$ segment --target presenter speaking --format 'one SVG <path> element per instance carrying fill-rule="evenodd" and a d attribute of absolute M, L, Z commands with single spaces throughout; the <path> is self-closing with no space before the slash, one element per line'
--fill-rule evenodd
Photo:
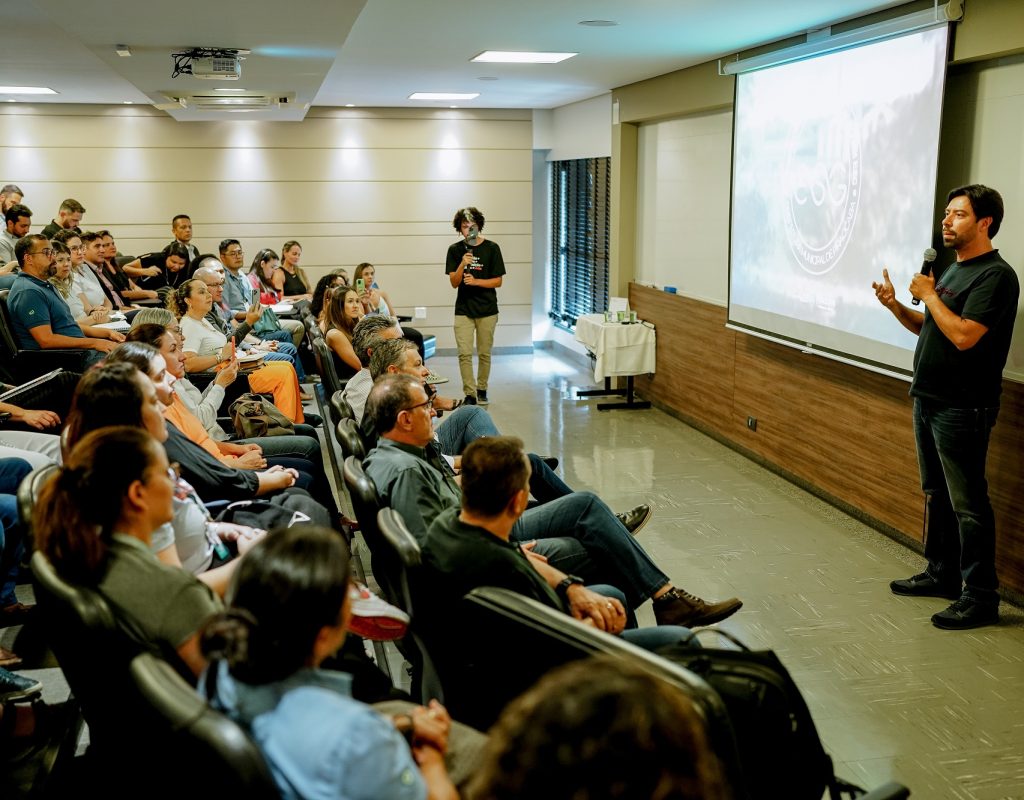
<path fill-rule="evenodd" d="M 937 283 L 933 275 L 915 274 L 908 290 L 925 306 L 923 314 L 897 301 L 886 269 L 881 283 L 872 283 L 878 300 L 909 330 L 919 336 L 914 356 L 914 373 L 910 393 L 914 399 L 913 417 L 922 487 L 926 497 L 925 550 L 927 571 L 889 584 L 895 594 L 948 598 L 955 602 L 930 618 L 937 628 L 959 630 L 998 623 L 998 583 L 995 570 L 995 524 L 985 473 L 989 436 L 998 414 L 1003 370 L 1011 342 L 1019 293 L 1018 277 L 991 244 L 1003 218 L 1003 200 L 997 191 L 981 185 L 968 185 L 950 191 L 942 222 L 943 244 L 956 252 L 956 262 L 945 269 Z"/>
<path fill-rule="evenodd" d="M 498 319 L 497 288 L 501 286 L 506 271 L 500 249 L 497 244 L 483 237 L 484 216 L 476 207 L 467 207 L 456 212 L 453 221 L 453 228 L 463 237 L 447 249 L 446 270 L 452 288 L 457 290 L 455 308 L 454 329 L 465 403 L 487 405 L 489 401 L 487 394 L 494 334 Z M 478 355 L 478 372 L 474 379 L 473 360 L 474 338 Z"/>

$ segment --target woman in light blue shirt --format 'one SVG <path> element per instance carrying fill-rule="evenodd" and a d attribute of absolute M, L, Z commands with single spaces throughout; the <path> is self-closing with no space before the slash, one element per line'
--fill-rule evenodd
<path fill-rule="evenodd" d="M 336 532 L 310 526 L 298 526 L 274 532 L 250 550 L 240 564 L 229 591 L 230 609 L 206 626 L 202 647 L 214 671 L 212 691 L 209 679 L 199 682 L 211 694 L 210 703 L 247 727 L 265 757 L 284 798 L 365 798 L 369 800 L 458 797 L 444 765 L 450 721 L 446 710 L 436 702 L 390 719 L 351 697 L 351 678 L 346 674 L 318 668 L 339 649 L 345 639 L 351 604 L 347 546 Z"/>

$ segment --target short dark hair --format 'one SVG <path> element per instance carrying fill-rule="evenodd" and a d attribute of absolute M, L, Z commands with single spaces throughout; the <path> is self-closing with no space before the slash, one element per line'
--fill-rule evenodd
<path fill-rule="evenodd" d="M 53 250 L 54 249 L 55 253 L 70 254 L 70 251 L 68 247 L 64 242 L 53 239 L 49 242 Z"/>
<path fill-rule="evenodd" d="M 68 239 L 73 238 L 79 238 L 81 241 L 81 233 L 73 229 L 61 229 L 53 235 L 52 240 L 66 244 Z"/>
<path fill-rule="evenodd" d="M 405 362 L 405 354 L 407 350 L 417 350 L 416 344 L 405 338 L 401 338 L 388 340 L 377 337 L 371 345 L 372 353 L 369 365 L 371 377 L 375 379 L 381 375 L 386 373 L 389 367 L 394 366 L 401 368 Z"/>
<path fill-rule="evenodd" d="M 413 390 L 417 385 L 422 388 L 422 384 L 411 376 L 403 374 L 386 374 L 377 379 L 370 391 L 364 413 L 372 419 L 377 433 L 383 435 L 395 428 L 399 413 L 413 405 Z"/>
<path fill-rule="evenodd" d="M 191 221 L 191 218 L 186 214 L 177 214 L 172 219 L 172 227 L 176 226 L 177 222 L 182 219 L 185 219 Z"/>
<path fill-rule="evenodd" d="M 241 247 L 239 240 L 232 238 L 228 238 L 221 241 L 219 245 L 219 252 L 222 256 L 232 244 L 236 244 Z"/>
<path fill-rule="evenodd" d="M 32 212 L 28 207 L 19 203 L 14 205 L 5 212 L 5 221 L 9 223 L 16 223 L 20 217 L 26 217 L 31 218 Z"/>
<path fill-rule="evenodd" d="M 979 220 L 989 216 L 992 220 L 988 230 L 988 235 L 990 239 L 995 237 L 999 230 L 1004 214 L 1004 205 L 1003 200 L 999 192 L 989 187 L 979 184 L 971 184 L 952 189 L 947 196 L 947 203 L 956 197 L 965 196 L 969 201 L 975 217 Z"/>
<path fill-rule="evenodd" d="M 67 211 L 73 213 L 80 213 L 82 214 L 87 213 L 85 207 L 78 201 L 72 198 L 68 198 L 63 200 L 59 208 L 59 211 Z"/>
<path fill-rule="evenodd" d="M 98 233 L 91 231 L 86 231 L 79 234 L 79 236 L 84 245 L 98 240 L 102 238 Z"/>
<path fill-rule="evenodd" d="M 510 436 L 498 436 L 477 439 L 463 451 L 461 469 L 462 505 L 464 509 L 491 517 L 499 515 L 517 492 L 528 488 L 530 469 L 529 462 L 523 448 L 523 442 L 519 438 Z"/>
<path fill-rule="evenodd" d="M 15 244 L 15 257 L 21 267 L 25 267 L 25 256 L 31 248 L 34 242 L 42 241 L 48 243 L 47 238 L 41 234 L 29 234 L 20 238 Z"/>
<path fill-rule="evenodd" d="M 175 241 L 166 246 L 161 252 L 165 262 L 167 257 L 174 256 L 182 259 L 188 264 L 190 256 L 187 248 L 183 245 Z"/>
<path fill-rule="evenodd" d="M 484 215 L 475 207 L 467 207 L 458 210 L 453 217 L 453 226 L 456 231 L 461 233 L 461 224 L 469 218 L 477 225 L 478 230 L 482 231 L 484 229 L 485 219 Z"/>
<path fill-rule="evenodd" d="M 369 367 L 371 356 L 369 351 L 373 349 L 375 340 L 380 339 L 380 331 L 397 326 L 397 318 L 380 314 L 372 314 L 363 317 L 356 325 L 352 332 L 352 346 L 363 367 Z"/>

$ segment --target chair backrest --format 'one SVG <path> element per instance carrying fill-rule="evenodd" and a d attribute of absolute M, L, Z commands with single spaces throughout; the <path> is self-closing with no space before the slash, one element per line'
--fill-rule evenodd
<path fill-rule="evenodd" d="M 388 544 L 383 540 L 377 519 L 383 504 L 373 480 L 364 471 L 360 461 L 353 456 L 349 456 L 344 460 L 342 472 L 352 502 L 353 510 L 359 523 L 361 533 L 370 551 L 372 572 L 388 602 L 400 603 L 401 591 L 396 573 L 394 559 L 389 557 Z"/>
<path fill-rule="evenodd" d="M 7 365 L 7 369 L 12 369 L 18 349 L 14 336 L 13 327 L 9 312 L 7 301 L 10 289 L 0 290 L 0 357 L 0 362 Z M 9 378 L 12 382 L 15 378 L 12 372 Z"/>
<path fill-rule="evenodd" d="M 393 509 L 385 507 L 380 510 L 377 517 L 381 546 L 377 549 L 385 551 L 386 557 L 374 562 L 374 574 L 377 575 L 378 563 L 389 573 L 396 586 L 397 595 L 394 602 L 409 614 L 413 624 L 406 637 L 406 645 L 412 644 L 412 648 L 406 647 L 404 651 L 412 664 L 411 692 L 419 702 L 425 703 L 432 698 L 444 702 L 443 688 L 433 659 L 415 625 L 415 612 L 410 583 L 421 564 L 421 550 L 418 542 L 408 529 L 400 513 Z"/>
<path fill-rule="evenodd" d="M 354 419 L 341 419 L 336 426 L 336 433 L 339 444 L 345 457 L 354 456 L 361 462 L 366 457 L 366 447 L 360 431 Z"/>
<path fill-rule="evenodd" d="M 507 702 L 528 688 L 551 669 L 562 664 L 600 654 L 622 659 L 642 668 L 680 689 L 691 701 L 704 722 L 710 744 L 722 763 L 732 786 L 741 786 L 735 739 L 725 705 L 715 690 L 701 678 L 683 667 L 623 640 L 582 624 L 570 616 L 510 590 L 492 587 L 480 587 L 466 595 L 455 617 L 474 636 L 465 638 L 467 651 L 471 651 L 472 678 L 458 698 L 446 697 L 453 716 L 458 715 L 466 698 L 472 704 L 474 720 L 459 719 L 480 727 L 481 721 L 490 725 Z"/>
<path fill-rule="evenodd" d="M 240 726 L 214 709 L 164 661 L 149 653 L 142 653 L 131 661 L 130 672 L 139 700 L 148 714 L 147 744 L 153 753 L 152 777 L 177 783 L 175 789 L 181 797 L 190 791 L 213 797 L 279 798 L 280 794 L 264 758 L 255 744 Z M 156 761 L 173 752 L 175 761 L 182 769 L 156 770 Z"/>
<path fill-rule="evenodd" d="M 61 367 L 75 373 L 84 373 L 86 360 L 90 353 L 83 349 L 20 350 L 16 338 L 8 304 L 9 289 L 0 290 L 0 374 L 13 383 L 21 383 Z"/>
<path fill-rule="evenodd" d="M 21 520 L 24 540 L 27 552 L 34 548 L 34 540 L 33 517 L 39 494 L 42 487 L 60 468 L 55 465 L 47 465 L 34 470 L 23 479 L 17 490 L 17 503 L 19 516 Z"/>
<path fill-rule="evenodd" d="M 331 397 L 337 392 L 343 389 L 333 361 L 333 355 L 324 338 L 313 338 L 311 343 L 319 373 L 327 396 Z"/>
<path fill-rule="evenodd" d="M 330 405 L 337 415 L 337 420 L 348 419 L 355 420 L 355 414 L 353 408 L 345 397 L 343 391 L 333 393 L 330 399 Z"/>
<path fill-rule="evenodd" d="M 37 551 L 32 555 L 31 562 L 36 599 L 44 637 L 56 656 L 71 689 L 81 705 L 83 715 L 89 724 L 91 741 L 102 748 L 115 749 L 129 733 L 135 720 L 130 706 L 119 701 L 116 696 L 127 685 L 129 663 L 142 649 L 119 630 L 114 613 L 105 600 L 94 590 L 69 584 L 60 577 L 43 553 Z"/>

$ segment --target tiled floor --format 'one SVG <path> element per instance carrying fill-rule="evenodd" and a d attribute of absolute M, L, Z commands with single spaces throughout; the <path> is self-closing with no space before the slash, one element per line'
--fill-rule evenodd
<path fill-rule="evenodd" d="M 576 401 L 573 390 L 591 386 L 591 376 L 577 364 L 539 350 L 534 356 L 502 356 L 494 359 L 489 410 L 503 432 L 520 435 L 532 451 L 561 458 L 560 472 L 572 487 L 593 489 L 617 511 L 648 501 L 657 511 L 640 540 L 676 583 L 706 598 L 740 595 L 745 608 L 722 626 L 752 646 L 776 650 L 805 695 L 825 745 L 841 776 L 870 787 L 894 779 L 909 785 L 915 797 L 972 800 L 1024 797 L 1024 612 L 1003 603 L 1003 624 L 973 632 L 944 632 L 932 627 L 928 619 L 945 601 L 892 596 L 887 581 L 920 571 L 923 561 L 913 553 L 660 411 L 596 411 L 596 400 Z M 434 358 L 429 365 L 452 380 L 441 393 L 460 392 L 455 358 Z M 650 605 L 641 610 L 641 623 L 654 624 Z"/>

